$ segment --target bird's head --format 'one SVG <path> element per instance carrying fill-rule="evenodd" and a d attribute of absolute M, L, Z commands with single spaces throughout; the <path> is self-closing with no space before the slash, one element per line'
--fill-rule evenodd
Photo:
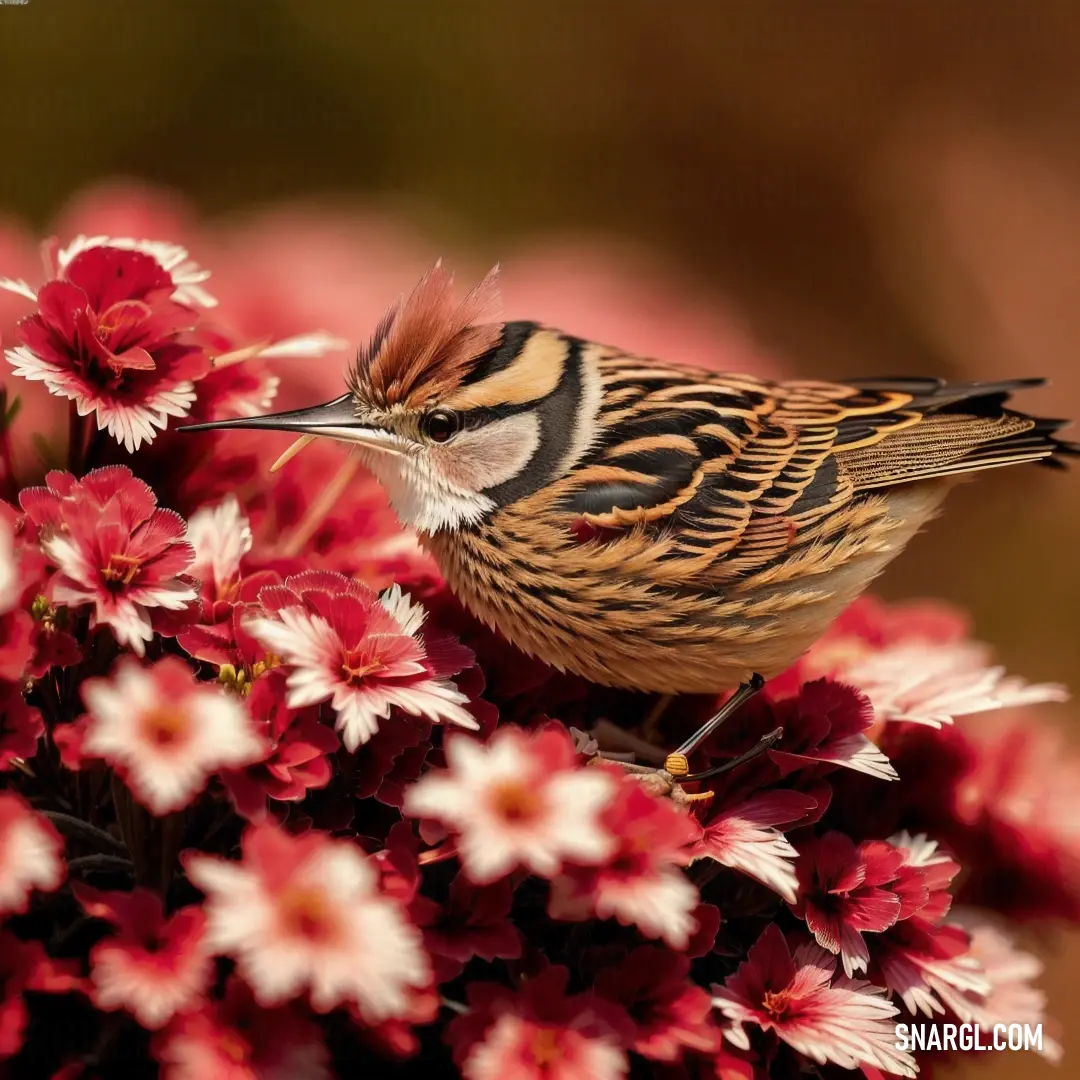
<path fill-rule="evenodd" d="M 496 508 L 525 497 L 571 469 L 592 441 L 600 396 L 599 377 L 582 354 L 582 343 L 531 323 L 493 321 L 499 299 L 495 269 L 459 304 L 454 302 L 451 275 L 437 264 L 410 294 L 388 311 L 346 377 L 346 392 L 328 403 L 290 412 L 187 426 L 186 431 L 237 427 L 289 431 L 301 436 L 279 464 L 317 436 L 348 443 L 387 490 L 392 504 L 403 523 L 428 534 L 477 522 Z"/>

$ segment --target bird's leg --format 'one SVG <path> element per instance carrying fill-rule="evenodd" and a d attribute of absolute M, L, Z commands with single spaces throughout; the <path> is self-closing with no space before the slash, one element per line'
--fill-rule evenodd
<path fill-rule="evenodd" d="M 761 691 L 765 684 L 765 679 L 755 672 L 747 683 L 741 684 L 715 715 L 703 725 L 665 760 L 665 769 L 674 776 L 686 776 L 689 770 L 687 756 L 707 739 L 721 724 Z"/>
<path fill-rule="evenodd" d="M 783 737 L 783 728 L 779 727 L 765 735 L 752 747 L 741 755 L 731 760 L 713 768 L 699 773 L 686 775 L 679 778 L 680 782 L 700 781 L 721 775 L 753 760 L 768 750 Z"/>

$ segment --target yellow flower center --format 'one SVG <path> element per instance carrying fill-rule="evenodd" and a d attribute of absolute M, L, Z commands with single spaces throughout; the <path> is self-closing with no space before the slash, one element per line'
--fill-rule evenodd
<path fill-rule="evenodd" d="M 102 575 L 105 581 L 111 583 L 119 583 L 126 586 L 131 584 L 141 567 L 141 560 L 133 557 L 114 553 L 110 555 L 108 565 L 102 569 Z"/>
<path fill-rule="evenodd" d="M 764 1009 L 773 1016 L 779 1018 L 785 1014 L 790 1004 L 790 995 L 786 989 L 779 992 L 765 991 L 763 997 L 762 1004 Z"/>

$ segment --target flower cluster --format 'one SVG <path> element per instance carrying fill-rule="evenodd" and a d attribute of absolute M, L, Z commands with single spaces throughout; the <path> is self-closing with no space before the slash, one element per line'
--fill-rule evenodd
<path fill-rule="evenodd" d="M 68 1080 L 157 1069 L 165 1080 L 385 1075 L 396 1059 L 417 1057 L 426 1075 L 603 1080 L 635 1075 L 756 1079 L 848 1070 L 914 1077 L 923 1063 L 895 1044 L 894 1023 L 922 1016 L 962 1022 L 1045 1024 L 1044 1054 L 1056 1056 L 1034 958 L 1016 946 L 1009 920 L 1080 919 L 1080 844 L 1074 831 L 1079 770 L 1029 708 L 1065 693 L 1005 676 L 949 609 L 858 602 L 804 658 L 710 735 L 683 771 L 664 759 L 720 702 L 631 700 L 531 662 L 463 612 L 354 461 L 319 446 L 274 475 L 259 437 L 175 436 L 178 417 L 217 418 L 264 410 L 279 384 L 270 360 L 319 353 L 335 343 L 322 332 L 278 339 L 269 314 L 249 345 L 235 342 L 207 275 L 179 244 L 83 235 L 46 248 L 46 281 L 0 278 L 0 287 L 26 306 L 6 353 L 11 369 L 0 455 L 0 947 L 0 1071 Z M 70 403 L 70 436 L 35 477 L 10 458 L 20 377 Z"/>

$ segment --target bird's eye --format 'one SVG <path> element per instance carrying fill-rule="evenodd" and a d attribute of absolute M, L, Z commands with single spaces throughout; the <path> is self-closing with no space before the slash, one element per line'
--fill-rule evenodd
<path fill-rule="evenodd" d="M 445 443 L 461 429 L 461 419 L 458 413 L 448 410 L 435 410 L 425 415 L 422 422 L 423 433 L 434 442 Z"/>

